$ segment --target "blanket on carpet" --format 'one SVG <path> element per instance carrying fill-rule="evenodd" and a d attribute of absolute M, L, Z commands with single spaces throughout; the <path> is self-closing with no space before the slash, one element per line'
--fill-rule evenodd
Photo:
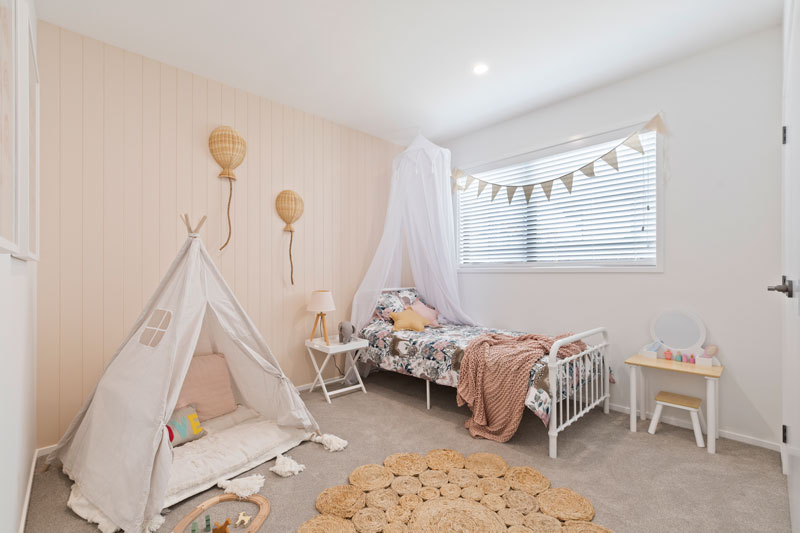
<path fill-rule="evenodd" d="M 554 342 L 572 334 L 568 333 L 555 337 L 533 334 L 523 335 L 518 337 L 499 334 L 488 334 L 475 338 L 465 349 L 461 365 L 457 391 L 457 402 L 459 406 L 467 404 L 473 415 L 465 422 L 465 426 L 473 437 L 480 437 L 502 442 L 508 441 L 515 433 L 521 421 L 525 406 L 525 400 L 528 390 L 531 369 L 537 361 L 548 354 Z M 565 358 L 579 353 L 587 348 L 583 340 L 563 345 L 558 352 L 558 358 Z"/>

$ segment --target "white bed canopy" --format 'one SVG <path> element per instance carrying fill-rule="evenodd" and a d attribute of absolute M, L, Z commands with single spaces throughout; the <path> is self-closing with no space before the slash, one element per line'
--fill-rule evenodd
<path fill-rule="evenodd" d="M 462 309 L 458 292 L 452 198 L 451 191 L 450 151 L 434 144 L 419 134 L 405 151 L 394 158 L 391 186 L 383 234 L 372 262 L 354 298 L 351 319 L 358 331 L 368 323 L 380 293 L 385 288 L 401 286 L 404 241 L 415 285 L 425 300 L 438 309 L 444 319 L 452 323 L 473 324 L 472 320 Z"/>
<path fill-rule="evenodd" d="M 127 531 L 155 530 L 162 521 L 160 516 L 169 480 L 173 455 L 165 425 L 174 409 L 194 353 L 224 353 L 238 399 L 277 427 L 287 428 L 273 445 L 276 454 L 285 452 L 318 430 L 318 426 L 255 326 L 237 300 L 211 259 L 195 229 L 189 236 L 154 294 L 103 374 L 96 388 L 49 457 L 48 463 L 60 459 L 66 472 L 78 486 L 83 497 L 118 527 Z"/>

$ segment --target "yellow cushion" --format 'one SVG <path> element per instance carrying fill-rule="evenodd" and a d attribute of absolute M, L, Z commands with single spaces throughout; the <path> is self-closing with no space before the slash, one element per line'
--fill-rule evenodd
<path fill-rule="evenodd" d="M 430 324 L 431 322 L 410 308 L 398 313 L 394 312 L 390 313 L 390 317 L 394 322 L 394 331 L 404 330 L 423 331 L 426 325 Z"/>

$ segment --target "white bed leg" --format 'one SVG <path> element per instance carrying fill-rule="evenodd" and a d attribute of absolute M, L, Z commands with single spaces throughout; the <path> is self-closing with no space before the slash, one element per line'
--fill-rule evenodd
<path fill-rule="evenodd" d="M 555 459 L 557 458 L 557 434 L 549 434 L 549 454 L 550 458 Z"/>
<path fill-rule="evenodd" d="M 426 384 L 426 397 L 427 409 L 430 410 L 430 382 L 429 380 L 425 380 Z"/>

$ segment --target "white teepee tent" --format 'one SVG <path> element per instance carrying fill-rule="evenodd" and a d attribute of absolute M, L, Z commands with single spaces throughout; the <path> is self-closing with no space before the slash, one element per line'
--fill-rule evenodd
<path fill-rule="evenodd" d="M 266 447 L 270 456 L 259 458 L 263 463 L 318 433 L 318 426 L 260 334 L 218 271 L 195 228 L 190 234 L 164 278 L 102 376 L 96 388 L 48 459 L 48 463 L 59 460 L 79 491 L 84 507 L 88 502 L 96 516 L 98 511 L 118 527 L 128 531 L 154 530 L 163 522 L 160 513 L 165 502 L 173 459 L 173 453 L 165 425 L 174 409 L 192 358 L 197 353 L 224 353 L 238 401 L 257 412 L 264 421 L 274 427 Z M 184 491 L 182 497 L 204 490 L 219 480 L 213 479 Z"/>

